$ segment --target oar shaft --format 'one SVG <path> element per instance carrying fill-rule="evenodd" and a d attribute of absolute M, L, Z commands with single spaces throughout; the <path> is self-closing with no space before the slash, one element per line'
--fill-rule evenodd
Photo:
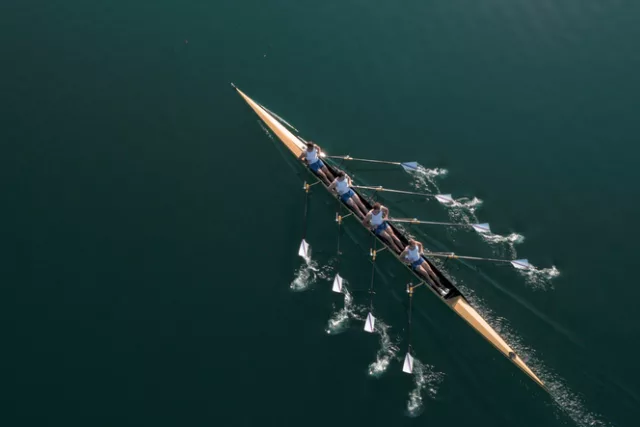
<path fill-rule="evenodd" d="M 402 194 L 415 195 L 423 196 L 428 197 L 435 197 L 437 194 L 428 193 L 424 193 L 408 191 L 400 190 L 388 189 L 381 186 L 358 186 L 354 185 L 351 187 L 361 189 L 374 190 L 384 192 L 389 192 Z"/>
<path fill-rule="evenodd" d="M 392 218 L 394 219 L 386 219 L 390 222 L 405 223 L 420 224 L 435 225 L 454 226 L 465 227 L 471 227 L 473 224 L 455 223 L 445 222 L 425 221 L 414 219 L 398 219 Z"/>
<path fill-rule="evenodd" d="M 350 156 L 326 156 L 324 157 L 330 158 L 346 160 L 350 160 L 357 161 L 373 163 L 385 164 L 396 165 L 400 165 L 403 163 L 399 162 L 385 161 L 369 159 L 355 158 L 354 158 Z"/>
<path fill-rule="evenodd" d="M 430 256 L 441 257 L 455 259 L 475 260 L 480 261 L 500 262 L 503 263 L 511 263 L 513 260 L 496 259 L 492 258 L 487 258 L 471 256 L 467 256 L 457 255 L 452 253 L 425 252 L 425 256 L 429 257 Z"/>

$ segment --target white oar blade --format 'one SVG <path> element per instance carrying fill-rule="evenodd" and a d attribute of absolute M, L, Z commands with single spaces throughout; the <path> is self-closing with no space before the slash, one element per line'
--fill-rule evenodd
<path fill-rule="evenodd" d="M 414 365 L 414 359 L 411 355 L 410 353 L 406 353 L 403 366 L 403 372 L 410 374 L 412 374 Z"/>
<path fill-rule="evenodd" d="M 305 260 L 308 259 L 309 248 L 309 244 L 303 239 L 299 248 L 299 250 L 298 255 L 305 259 Z"/>
<path fill-rule="evenodd" d="M 484 223 L 480 224 L 472 224 L 473 229 L 478 232 L 481 233 L 491 233 L 490 227 L 489 223 Z"/>
<path fill-rule="evenodd" d="M 413 172 L 418 170 L 418 163 L 416 162 L 405 162 L 400 164 L 405 171 L 409 172 Z"/>
<path fill-rule="evenodd" d="M 365 322 L 364 329 L 366 332 L 373 333 L 374 331 L 375 321 L 375 317 L 371 314 L 373 313 L 368 313 L 367 317 Z"/>
<path fill-rule="evenodd" d="M 452 204 L 455 202 L 451 194 L 438 194 L 434 196 L 440 203 L 445 204 L 447 205 Z"/>
<path fill-rule="evenodd" d="M 517 260 L 511 261 L 511 263 L 516 269 L 525 270 L 532 268 L 532 266 L 527 259 L 521 259 Z"/>
<path fill-rule="evenodd" d="M 343 282 L 343 278 L 338 274 L 336 274 L 336 275 L 333 282 L 332 291 L 338 293 L 342 293 Z"/>

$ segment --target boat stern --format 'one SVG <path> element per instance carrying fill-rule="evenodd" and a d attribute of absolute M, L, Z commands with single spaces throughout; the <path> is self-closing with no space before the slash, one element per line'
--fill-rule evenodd
<path fill-rule="evenodd" d="M 526 364 L 504 340 L 468 302 L 465 298 L 459 296 L 447 301 L 447 304 L 461 317 L 487 340 L 506 357 L 532 379 L 536 383 L 546 390 L 544 383 Z"/>

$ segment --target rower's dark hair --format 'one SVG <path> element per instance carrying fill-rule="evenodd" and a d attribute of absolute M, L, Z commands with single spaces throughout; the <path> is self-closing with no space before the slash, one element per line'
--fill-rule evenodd
<path fill-rule="evenodd" d="M 309 141 L 306 144 L 307 148 L 311 148 L 315 147 L 315 144 L 313 142 Z"/>
<path fill-rule="evenodd" d="M 337 174 L 338 177 L 344 177 L 345 175 L 344 171 L 339 171 Z"/>
<path fill-rule="evenodd" d="M 373 209 L 379 209 L 381 208 L 381 204 L 378 202 L 377 202 L 373 204 Z"/>

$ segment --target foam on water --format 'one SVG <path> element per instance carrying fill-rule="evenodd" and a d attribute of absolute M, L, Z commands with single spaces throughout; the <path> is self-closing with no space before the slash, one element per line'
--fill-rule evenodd
<path fill-rule="evenodd" d="M 547 290 L 553 288 L 551 281 L 556 277 L 560 275 L 560 271 L 554 266 L 547 268 L 539 268 L 533 267 L 526 270 L 516 270 L 525 278 L 525 282 L 532 288 L 538 290 Z"/>
<path fill-rule="evenodd" d="M 308 252 L 303 264 L 295 271 L 295 277 L 290 285 L 290 289 L 297 292 L 305 291 L 311 287 L 317 280 L 317 279 L 322 273 L 316 261 L 312 259 L 311 247 L 309 246 Z"/>
<path fill-rule="evenodd" d="M 344 296 L 344 302 L 343 307 L 333 313 L 328 322 L 325 332 L 330 335 L 336 335 L 341 333 L 348 329 L 351 319 L 355 318 L 357 319 L 361 317 L 358 312 L 360 309 L 353 304 L 353 297 L 347 287 L 347 282 L 344 278 L 343 281 L 342 293 Z"/>
<path fill-rule="evenodd" d="M 373 377 L 377 378 L 384 374 L 389 366 L 392 360 L 395 359 L 399 349 L 396 344 L 392 340 L 389 334 L 390 327 L 380 319 L 376 319 L 375 332 L 380 336 L 380 347 L 376 354 L 376 360 L 369 365 L 368 374 Z"/>
<path fill-rule="evenodd" d="M 438 388 L 444 378 L 444 373 L 435 371 L 434 367 L 430 365 L 424 364 L 414 357 L 413 379 L 415 387 L 409 392 L 406 409 L 406 415 L 410 417 L 417 417 L 424 412 L 424 405 L 423 394 L 432 399 L 437 395 Z"/>
<path fill-rule="evenodd" d="M 454 202 L 450 206 L 461 211 L 465 211 L 474 214 L 477 209 L 483 204 L 482 200 L 476 197 L 470 198 L 466 197 L 462 197 L 458 199 L 454 199 Z"/>
<path fill-rule="evenodd" d="M 428 191 L 432 189 L 437 189 L 436 178 L 447 175 L 448 171 L 442 168 L 435 168 L 429 169 L 422 166 L 418 164 L 418 169 L 414 171 L 409 172 L 412 178 L 411 185 L 415 188 L 420 190 L 424 190 Z"/>
<path fill-rule="evenodd" d="M 476 214 L 476 210 L 483 204 L 482 200 L 476 197 L 470 198 L 462 197 L 446 205 L 448 214 L 452 222 L 468 224 L 476 224 L 480 222 Z M 512 233 L 507 236 L 491 233 L 479 233 L 482 239 L 497 249 L 506 248 L 509 255 L 516 257 L 515 245 L 524 242 L 524 236 L 517 233 Z M 440 193 L 441 191 L 434 179 L 427 179 L 422 176 L 420 176 L 414 180 L 413 185 L 416 188 L 423 191 L 432 191 Z M 452 231 L 459 230 L 455 227 L 451 227 Z"/>
<path fill-rule="evenodd" d="M 481 222 L 476 215 L 476 211 L 482 206 L 483 201 L 476 197 L 471 198 L 465 197 L 461 197 L 446 205 L 448 214 L 452 222 L 471 224 L 475 224 Z M 418 171 L 412 173 L 413 179 L 412 186 L 421 191 L 442 193 L 435 179 L 437 177 L 449 173 L 444 169 L 426 169 L 420 166 Z M 517 256 L 515 245 L 522 243 L 525 239 L 523 235 L 516 233 L 512 233 L 506 236 L 492 233 L 480 233 L 481 238 L 499 251 L 506 249 L 509 255 L 515 257 Z M 457 228 L 451 227 L 453 232 Z"/>

